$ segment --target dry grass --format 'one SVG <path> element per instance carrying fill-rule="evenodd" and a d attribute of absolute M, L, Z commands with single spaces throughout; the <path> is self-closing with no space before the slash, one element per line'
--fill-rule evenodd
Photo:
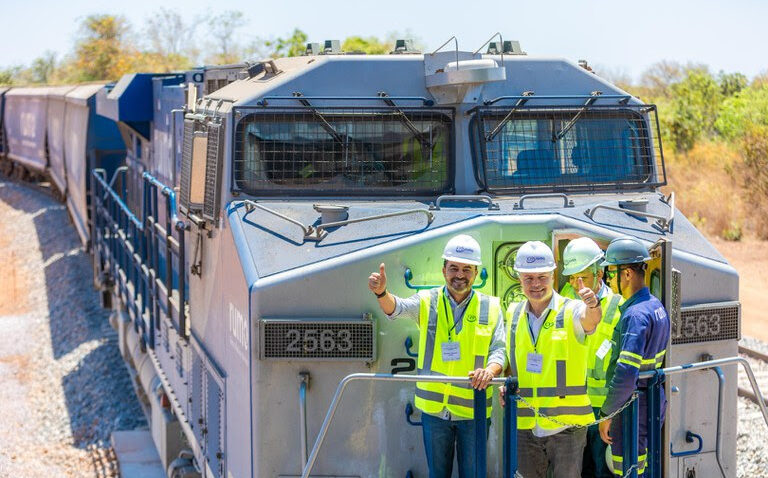
<path fill-rule="evenodd" d="M 742 157 L 736 148 L 724 142 L 700 142 L 688 153 L 679 153 L 671 152 L 665 155 L 668 182 L 667 191 L 676 191 L 676 205 L 697 227 L 710 235 L 729 240 L 739 240 L 745 234 L 752 236 L 766 218 L 754 214 L 749 203 L 745 198 L 743 163 Z"/>

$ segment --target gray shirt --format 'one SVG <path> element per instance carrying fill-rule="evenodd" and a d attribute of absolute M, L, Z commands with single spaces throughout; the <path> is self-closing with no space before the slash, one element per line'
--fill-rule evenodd
<path fill-rule="evenodd" d="M 503 313 L 500 307 L 498 320 L 494 329 L 489 349 L 487 364 L 495 363 L 501 366 L 502 370 L 506 368 L 507 362 L 506 349 L 506 335 Z M 409 318 L 419 323 L 420 304 L 421 298 L 418 293 L 404 299 L 394 295 L 395 303 L 395 308 L 392 314 L 386 316 L 391 320 L 398 318 Z M 442 292 L 446 295 L 454 318 L 455 332 L 460 334 L 463 324 L 463 318 L 466 308 L 475 292 L 473 291 L 460 303 L 456 303 L 451 295 L 442 286 Z M 462 417 L 452 417 L 448 409 L 444 409 L 439 413 L 434 415 L 446 420 L 467 420 Z"/>

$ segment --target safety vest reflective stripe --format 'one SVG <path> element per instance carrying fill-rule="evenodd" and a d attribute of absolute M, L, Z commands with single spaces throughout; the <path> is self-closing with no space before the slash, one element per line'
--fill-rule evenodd
<path fill-rule="evenodd" d="M 623 456 L 617 455 L 612 455 L 613 474 L 621 476 L 623 475 Z M 646 466 L 647 458 L 647 453 L 643 453 L 645 454 L 638 455 L 638 475 L 641 475 L 644 471 Z"/>
<path fill-rule="evenodd" d="M 616 345 L 611 342 L 614 330 L 621 316 L 618 308 L 622 300 L 622 296 L 618 294 L 611 294 L 609 300 L 601 300 L 602 318 L 594 333 L 586 338 L 587 351 L 587 382 L 589 389 L 589 396 L 594 408 L 600 408 L 604 404 L 607 394 L 605 390 L 608 365 L 610 361 L 610 354 L 606 350 L 600 358 L 598 352 L 606 341 L 610 342 L 612 347 Z"/>
<path fill-rule="evenodd" d="M 591 405 L 585 405 L 583 406 L 569 406 L 547 407 L 539 407 L 538 410 L 540 414 L 555 417 L 561 417 L 569 415 L 581 416 L 582 415 L 589 415 L 594 417 L 594 412 Z M 527 417 L 535 417 L 535 412 L 529 408 L 525 407 L 518 410 L 518 416 Z"/>
<path fill-rule="evenodd" d="M 451 333 L 449 325 L 455 322 L 446 303 L 447 299 L 443 288 L 437 288 L 420 292 L 420 329 L 418 369 L 418 375 L 457 376 L 467 376 L 468 372 L 486 366 L 488 350 L 492 339 L 493 332 L 498 320 L 500 307 L 498 299 L 477 292 L 469 299 L 460 330 Z M 472 418 L 474 411 L 474 391 L 469 380 L 465 382 L 453 384 L 436 382 L 417 382 L 415 402 L 416 407 L 426 413 L 437 414 L 446 409 L 456 417 Z M 448 341 L 458 345 L 459 359 L 444 361 L 443 348 Z M 486 390 L 487 415 L 491 413 L 492 388 Z M 422 323 L 423 317 L 427 317 L 427 321 Z"/>
<path fill-rule="evenodd" d="M 642 356 L 626 351 L 622 350 L 619 355 L 618 363 L 623 363 L 634 367 L 640 369 L 642 362 Z"/>
<path fill-rule="evenodd" d="M 553 307 L 545 319 L 535 344 L 529 329 L 527 301 L 511 305 L 508 310 L 508 341 L 507 352 L 512 366 L 521 386 L 519 394 L 544 415 L 574 425 L 583 425 L 591 422 L 595 417 L 587 394 L 586 373 L 586 347 L 578 341 L 574 332 L 573 303 L 568 299 L 555 295 Z M 518 402 L 518 429 L 530 429 L 538 426 L 544 429 L 557 429 L 560 425 L 530 411 L 522 402 Z M 538 370 L 530 370 L 528 366 L 516 362 L 527 362 L 534 354 L 541 356 L 542 363 Z"/>

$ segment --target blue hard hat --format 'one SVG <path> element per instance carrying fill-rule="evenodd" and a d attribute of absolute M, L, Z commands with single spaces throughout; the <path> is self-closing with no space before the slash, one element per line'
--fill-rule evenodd
<path fill-rule="evenodd" d="M 612 240 L 605 252 L 605 258 L 600 264 L 601 267 L 612 265 L 619 265 L 645 262 L 651 259 L 648 249 L 637 239 L 629 236 L 624 236 Z"/>

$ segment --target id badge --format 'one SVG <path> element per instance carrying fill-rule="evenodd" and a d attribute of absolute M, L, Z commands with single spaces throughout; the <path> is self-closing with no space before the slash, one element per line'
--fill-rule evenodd
<path fill-rule="evenodd" d="M 526 371 L 530 373 L 534 373 L 539 374 L 542 372 L 543 364 L 543 355 L 535 353 L 529 352 L 527 358 Z"/>
<path fill-rule="evenodd" d="M 459 342 L 444 342 L 441 344 L 442 358 L 442 362 L 448 362 L 457 361 L 461 359 L 460 346 Z"/>
<path fill-rule="evenodd" d="M 596 356 L 600 359 L 604 359 L 607 354 L 611 349 L 612 345 L 611 341 L 607 339 L 605 339 L 602 343 L 601 345 L 596 352 Z"/>

